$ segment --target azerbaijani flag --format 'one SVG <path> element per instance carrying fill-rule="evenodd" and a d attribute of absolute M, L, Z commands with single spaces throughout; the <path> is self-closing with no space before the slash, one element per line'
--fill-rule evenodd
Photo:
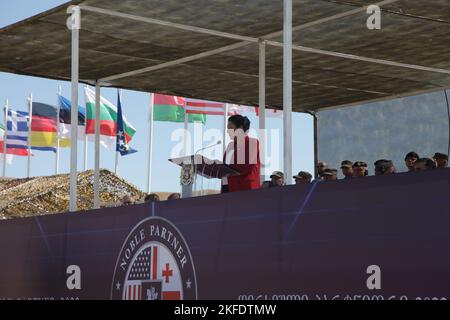
<path fill-rule="evenodd" d="M 154 94 L 154 100 L 153 121 L 179 122 L 184 122 L 185 114 L 185 105 L 186 101 L 183 97 L 172 96 L 160 94 Z M 206 116 L 203 114 L 188 114 L 188 122 L 197 122 L 206 123 Z"/>
<path fill-rule="evenodd" d="M 117 116 L 117 107 L 105 98 L 100 97 L 100 140 L 102 145 L 109 149 L 116 145 Z M 86 102 L 86 135 L 95 135 L 95 92 L 86 86 L 84 90 Z M 126 142 L 129 143 L 137 130 L 123 117 L 123 124 Z"/>

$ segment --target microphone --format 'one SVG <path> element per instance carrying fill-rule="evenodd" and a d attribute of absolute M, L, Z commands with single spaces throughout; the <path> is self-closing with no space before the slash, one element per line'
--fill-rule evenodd
<path fill-rule="evenodd" d="M 196 151 L 194 155 L 194 163 L 196 163 L 196 157 L 198 153 L 210 148 L 211 148 L 218 145 L 222 144 L 222 141 L 220 140 L 215 143 L 207 146 Z"/>
<path fill-rule="evenodd" d="M 215 143 L 207 146 L 196 151 L 193 157 L 194 166 L 194 170 L 195 176 L 197 173 L 197 165 L 199 164 L 203 164 L 203 157 L 200 158 L 202 159 L 197 160 L 197 154 L 200 152 L 213 147 L 221 144 L 223 142 L 220 140 Z M 201 175 L 203 176 L 205 168 L 205 165 L 203 165 L 201 171 Z"/>
<path fill-rule="evenodd" d="M 210 148 L 221 144 L 223 142 L 220 140 L 216 142 L 217 143 L 212 144 L 200 149 L 195 152 L 195 155 L 202 151 L 203 151 Z"/>

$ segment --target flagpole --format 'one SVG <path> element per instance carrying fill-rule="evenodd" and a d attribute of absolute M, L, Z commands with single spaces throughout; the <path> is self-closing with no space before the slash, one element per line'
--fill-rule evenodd
<path fill-rule="evenodd" d="M 115 168 L 114 172 L 117 176 L 118 172 L 118 164 L 119 160 L 117 159 L 119 159 L 118 154 L 120 152 L 116 151 L 115 154 Z"/>
<path fill-rule="evenodd" d="M 116 137 L 116 143 L 115 160 L 115 169 L 114 171 L 116 175 L 118 174 L 119 158 L 119 151 L 117 151 L 117 134 Z M 118 93 L 120 97 L 119 98 L 121 101 L 122 97 L 122 93 L 121 89 L 118 89 Z M 116 122 L 116 127 L 117 125 L 117 120 Z"/>
<path fill-rule="evenodd" d="M 188 126 L 188 118 L 189 116 L 187 112 L 186 114 L 186 104 L 184 107 L 185 114 L 184 115 L 184 135 L 183 139 L 184 145 L 184 156 L 187 157 L 188 155 Z M 196 182 L 196 177 L 194 172 L 194 181 L 192 184 L 188 185 L 182 185 L 182 198 L 192 197 L 193 193 L 194 185 Z M 194 163 L 191 165 L 195 165 Z"/>
<path fill-rule="evenodd" d="M 84 158 L 83 171 L 86 171 L 88 167 L 88 136 L 86 132 L 87 125 L 86 127 L 85 125 L 84 145 Z M 77 117 L 76 123 L 77 129 L 77 133 L 78 131 L 78 119 Z M 86 106 L 86 101 L 85 104 Z"/>
<path fill-rule="evenodd" d="M 60 128 L 60 97 L 62 93 L 62 88 L 60 84 L 58 87 L 57 104 L 57 108 L 56 127 L 56 152 L 55 171 L 55 175 L 59 174 L 59 166 L 60 138 L 60 132 L 59 134 Z"/>
<path fill-rule="evenodd" d="M 27 175 L 28 179 L 30 177 L 31 165 L 31 136 L 32 116 L 32 104 L 33 98 L 32 93 L 30 93 L 28 101 L 29 106 L 28 129 L 28 152 L 27 171 Z"/>
<path fill-rule="evenodd" d="M 150 92 L 149 99 L 150 104 L 149 113 L 149 130 L 148 137 L 149 145 L 148 152 L 147 181 L 147 193 L 151 193 L 152 167 L 152 150 L 153 126 L 153 122 L 154 100 L 154 94 Z"/>
<path fill-rule="evenodd" d="M 88 166 L 88 138 L 86 133 L 85 131 L 84 144 L 84 158 L 83 171 L 86 171 Z M 78 118 L 77 120 L 77 131 L 78 129 Z"/>
<path fill-rule="evenodd" d="M 95 126 L 94 159 L 95 157 L 94 164 L 94 209 L 100 209 L 100 196 L 99 198 L 100 192 L 99 186 L 100 174 L 100 84 L 96 81 L 95 94 Z M 86 117 L 87 115 L 87 109 L 86 111 Z"/>
<path fill-rule="evenodd" d="M 7 144 L 7 135 L 8 129 L 7 125 L 8 113 L 9 103 L 8 99 L 5 100 L 4 111 L 4 116 L 5 130 L 4 137 L 3 156 L 3 177 L 6 177 L 6 162 Z"/>
<path fill-rule="evenodd" d="M 185 156 L 188 156 L 188 143 L 187 139 L 188 125 L 188 118 L 189 116 L 185 109 L 184 120 L 184 150 Z"/>

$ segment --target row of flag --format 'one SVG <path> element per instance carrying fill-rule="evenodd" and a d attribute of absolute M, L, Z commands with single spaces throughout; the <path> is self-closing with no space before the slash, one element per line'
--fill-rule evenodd
<path fill-rule="evenodd" d="M 0 153 L 4 153 L 4 142 L 6 139 L 6 154 L 20 156 L 30 156 L 28 145 L 33 150 L 56 152 L 57 147 L 70 147 L 71 141 L 71 101 L 58 94 L 59 108 L 45 103 L 32 102 L 30 106 L 31 113 L 12 109 L 8 109 L 6 121 L 6 128 L 0 125 Z M 125 155 L 137 151 L 129 148 L 128 144 L 135 134 L 136 130 L 126 119 L 122 114 L 120 101 L 120 97 L 118 94 L 118 103 L 119 109 L 112 103 L 101 96 L 100 115 L 100 135 L 102 145 L 110 149 L 115 143 L 120 154 Z M 95 93 L 89 88 L 85 87 L 86 108 L 78 106 L 78 121 L 77 125 L 78 139 L 82 140 L 86 138 L 92 140 L 95 133 Z M 124 139 L 119 151 L 119 141 L 123 131 Z M 59 112 L 59 127 L 57 120 Z"/>
<path fill-rule="evenodd" d="M 188 122 L 197 122 L 206 123 L 206 115 L 217 115 L 224 116 L 226 104 L 219 102 L 195 99 L 164 95 L 158 94 L 154 94 L 154 104 L 153 121 L 185 122 L 185 114 L 188 114 Z M 228 104 L 228 116 L 246 113 L 251 113 L 259 115 L 259 108 L 255 107 L 232 104 Z M 275 118 L 282 118 L 282 111 L 273 109 L 266 109 L 266 117 Z"/>
<path fill-rule="evenodd" d="M 38 102 L 31 102 L 31 119 L 28 112 L 9 109 L 6 121 L 6 130 L 0 123 L 0 153 L 3 153 L 5 137 L 7 137 L 6 150 L 6 155 L 30 156 L 28 149 L 28 141 L 30 141 L 31 150 L 48 151 L 56 152 L 57 147 L 65 148 L 70 147 L 71 127 L 71 101 L 58 94 L 58 108 L 49 104 Z M 218 102 L 158 94 L 153 94 L 153 121 L 182 122 L 186 121 L 205 123 L 207 114 L 225 116 L 226 104 Z M 117 105 L 100 96 L 100 143 L 109 150 L 115 145 L 116 151 L 123 155 L 133 153 L 137 151 L 129 147 L 130 142 L 136 133 L 136 129 L 127 120 L 122 112 L 121 97 L 118 90 Z M 86 104 L 85 108 L 79 105 L 77 129 L 79 140 L 86 139 L 92 141 L 95 133 L 95 91 L 86 86 L 84 92 Z M 258 115 L 258 107 L 228 104 L 227 116 L 245 113 L 253 113 Z M 282 111 L 266 109 L 266 117 L 282 117 Z M 31 120 L 31 129 L 28 127 Z M 57 122 L 59 112 L 59 125 Z"/>

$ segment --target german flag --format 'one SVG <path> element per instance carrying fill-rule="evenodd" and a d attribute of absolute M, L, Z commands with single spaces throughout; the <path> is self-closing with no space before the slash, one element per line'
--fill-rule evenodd
<path fill-rule="evenodd" d="M 57 132 L 57 111 L 56 107 L 46 104 L 37 102 L 33 102 L 32 111 L 31 134 L 31 145 L 32 149 L 44 151 L 52 151 L 56 152 Z"/>

